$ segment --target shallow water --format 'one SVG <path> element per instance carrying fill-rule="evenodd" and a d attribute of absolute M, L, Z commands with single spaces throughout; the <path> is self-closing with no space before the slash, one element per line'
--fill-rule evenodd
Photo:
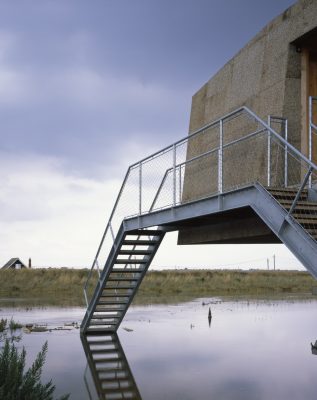
<path fill-rule="evenodd" d="M 317 381 L 317 356 L 312 354 L 310 343 L 317 339 L 317 301 L 223 301 L 203 306 L 203 304 L 217 299 L 200 299 L 191 302 L 174 305 L 131 307 L 118 331 L 120 343 L 105 337 L 97 340 L 108 340 L 108 344 L 96 346 L 84 344 L 90 363 L 87 367 L 87 360 L 78 329 L 66 327 L 70 331 L 54 330 L 50 332 L 25 334 L 18 346 L 26 346 L 29 363 L 47 339 L 49 348 L 42 381 L 52 379 L 56 387 L 56 395 L 71 393 L 71 399 L 90 399 L 97 399 L 98 385 L 132 385 L 131 392 L 139 393 L 141 399 L 215 399 L 219 400 L 296 399 L 316 399 Z M 23 323 L 47 323 L 50 329 L 71 322 L 80 322 L 84 312 L 82 308 L 6 308 L 1 309 L 1 317 L 7 317 Z M 113 357 L 121 357 L 121 365 L 127 359 L 126 374 L 131 374 L 125 381 L 111 378 L 108 382 L 94 379 L 92 373 L 95 367 L 105 369 L 109 367 L 109 363 L 118 364 Z M 213 312 L 210 327 L 207 319 L 209 306 Z M 109 349 L 119 349 L 109 353 Z M 96 351 L 92 357 L 91 349 Z M 99 362 L 91 362 L 93 358 Z"/>

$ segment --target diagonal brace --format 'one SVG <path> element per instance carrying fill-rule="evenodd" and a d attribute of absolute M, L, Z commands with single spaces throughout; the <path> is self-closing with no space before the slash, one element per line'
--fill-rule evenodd
<path fill-rule="evenodd" d="M 307 172 L 299 189 L 292 204 L 288 213 L 288 216 L 290 216 L 294 210 L 296 206 L 300 196 L 303 190 L 306 185 L 309 178 L 312 172 L 313 168 L 311 165 L 309 169 Z"/>

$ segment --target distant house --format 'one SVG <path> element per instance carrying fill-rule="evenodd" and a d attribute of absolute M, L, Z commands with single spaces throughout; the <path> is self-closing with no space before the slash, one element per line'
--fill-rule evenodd
<path fill-rule="evenodd" d="M 23 268 L 27 268 L 27 266 L 18 258 L 13 258 L 9 260 L 1 269 L 5 270 L 8 269 L 13 269 L 18 270 Z"/>

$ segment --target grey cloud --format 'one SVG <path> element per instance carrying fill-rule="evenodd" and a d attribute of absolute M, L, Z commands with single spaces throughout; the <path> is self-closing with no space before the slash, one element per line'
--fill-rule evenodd
<path fill-rule="evenodd" d="M 62 159 L 68 172 L 92 176 L 105 173 L 104 165 L 108 165 L 111 173 L 122 164 L 122 159 L 132 157 L 123 153 L 125 147 L 136 143 L 144 150 L 162 147 L 186 134 L 188 128 L 189 112 L 191 95 L 262 26 L 273 16 L 291 4 L 290 0 L 271 1 L 266 2 L 250 0 L 233 1 L 199 0 L 150 1 L 146 0 L 98 0 L 88 4 L 85 0 L 55 1 L 43 0 L 13 2 L 8 0 L 3 0 L 0 5 L 0 39 L 5 45 L 0 53 L 0 93 L 1 147 L 4 151 L 21 153 L 26 152 L 58 157 Z"/>

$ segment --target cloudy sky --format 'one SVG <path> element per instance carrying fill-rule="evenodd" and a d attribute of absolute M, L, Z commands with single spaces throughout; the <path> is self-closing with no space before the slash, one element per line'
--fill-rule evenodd
<path fill-rule="evenodd" d="M 36 266 L 89 266 L 92 260 L 118 190 L 128 165 L 186 135 L 188 130 L 191 96 L 249 40 L 275 16 L 292 4 L 291 0 L 148 0 L 0 0 L 0 266 L 12 257 L 19 257 L 26 262 L 30 256 Z M 281 262 L 279 266 L 299 266 L 297 262 L 283 246 L 206 246 L 195 252 L 196 266 L 242 265 L 260 265 L 275 253 Z M 170 235 L 154 262 L 155 266 L 194 266 L 191 249 L 175 247 L 175 235 Z"/>

